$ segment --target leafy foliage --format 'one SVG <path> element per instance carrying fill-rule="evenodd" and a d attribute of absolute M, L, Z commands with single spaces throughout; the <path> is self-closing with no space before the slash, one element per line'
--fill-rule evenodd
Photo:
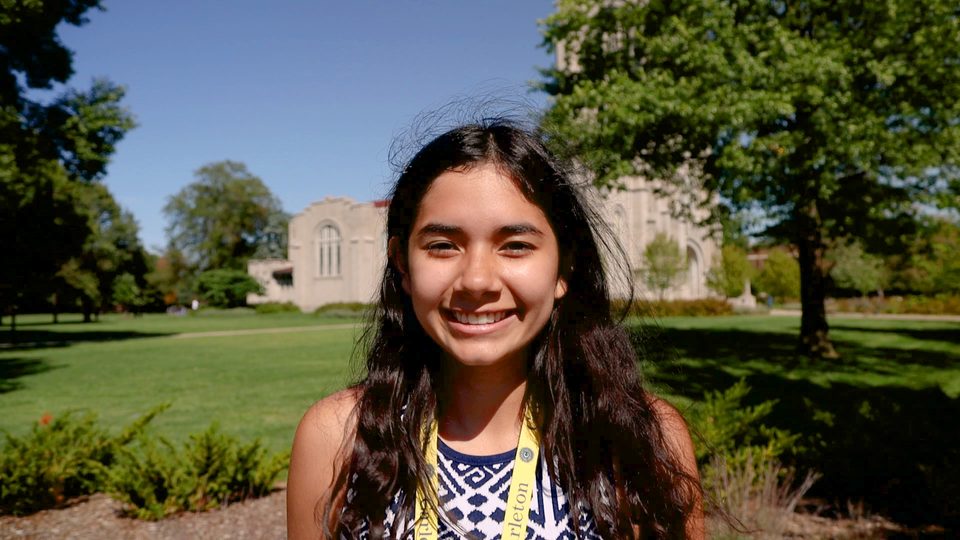
<path fill-rule="evenodd" d="M 101 285 L 109 288 L 113 279 L 99 280 L 96 270 L 84 261 L 89 259 L 99 231 L 92 226 L 88 204 L 91 193 L 106 190 L 93 184 L 102 177 L 119 140 L 135 125 L 132 115 L 121 104 L 125 89 L 105 80 L 96 80 L 88 91 L 68 90 L 47 104 L 28 99 L 28 89 L 50 89 L 54 83 L 66 83 L 73 73 L 71 53 L 60 41 L 56 32 L 61 23 L 79 26 L 86 22 L 85 12 L 101 8 L 98 0 L 68 0 L 60 2 L 3 2 L 0 6 L 0 252 L 18 254 L 0 266 L 0 305 L 15 312 L 20 304 L 35 304 L 52 293 L 60 295 L 65 287 L 82 298 L 103 298 Z"/>
<path fill-rule="evenodd" d="M 801 2 L 737 2 L 726 0 L 687 0 L 672 2 L 610 2 L 606 0 L 563 0 L 543 23 L 544 45 L 559 56 L 556 68 L 545 70 L 542 88 L 555 97 L 543 123 L 555 138 L 571 145 L 581 161 L 595 171 L 598 184 L 614 185 L 622 175 L 637 174 L 674 181 L 682 168 L 701 171 L 703 186 L 731 206 L 732 211 L 763 209 L 769 224 L 766 235 L 797 246 L 802 279 L 801 351 L 811 356 L 834 356 L 824 309 L 828 265 L 824 259 L 827 239 L 846 237 L 870 239 L 893 251 L 903 232 L 908 232 L 922 201 L 931 205 L 955 203 L 960 173 L 960 70 L 954 69 L 960 57 L 959 13 L 949 0 L 872 2 L 812 0 Z"/>
<path fill-rule="evenodd" d="M 869 291 L 878 291 L 883 288 L 887 280 L 887 272 L 883 261 L 880 257 L 865 252 L 858 241 L 838 243 L 833 249 L 829 257 L 834 264 L 829 273 L 837 286 L 855 290 L 865 297 Z"/>
<path fill-rule="evenodd" d="M 179 511 L 205 511 L 231 502 L 269 494 L 279 474 L 288 467 L 289 453 L 269 455 L 258 440 L 245 444 L 221 432 L 215 423 L 202 433 L 192 435 L 179 451 L 167 441 L 148 432 L 147 427 L 154 417 L 170 406 L 165 404 L 153 408 L 113 437 L 98 425 L 96 414 L 90 413 L 79 416 L 69 412 L 55 418 L 46 414 L 25 437 L 6 436 L 6 443 L 0 456 L 0 513 L 25 514 L 60 505 L 69 498 L 101 491 L 108 491 L 126 504 L 131 514 L 144 519 L 158 519 Z"/>
<path fill-rule="evenodd" d="M 289 456 L 285 453 L 269 456 L 258 440 L 246 445 L 223 433 L 214 423 L 204 432 L 192 436 L 179 452 L 165 439 L 141 437 L 136 448 L 124 449 L 110 475 L 110 493 L 125 503 L 130 514 L 141 519 L 157 520 L 179 511 L 205 511 L 233 502 L 269 494 L 279 474 L 287 468 Z"/>
<path fill-rule="evenodd" d="M 696 447 L 698 463 L 707 464 L 713 456 L 723 456 L 728 462 L 746 458 L 749 452 L 769 458 L 777 458 L 792 448 L 798 437 L 784 430 L 765 426 L 762 422 L 772 411 L 777 402 L 773 400 L 750 406 L 743 406 L 742 402 L 750 392 L 750 386 L 743 379 L 723 391 L 711 391 L 706 394 L 702 402 L 692 409 L 689 419 L 694 430 L 704 443 Z"/>
<path fill-rule="evenodd" d="M 213 269 L 245 269 L 247 261 L 267 238 L 268 228 L 275 232 L 285 220 L 279 202 L 262 180 L 249 172 L 244 164 L 230 160 L 205 165 L 195 172 L 196 180 L 169 198 L 163 210 L 169 222 L 167 230 L 171 247 L 181 253 L 193 273 Z"/>
<path fill-rule="evenodd" d="M 895 296 L 882 298 L 874 297 L 852 301 L 848 299 L 833 299 L 828 305 L 835 312 L 852 312 L 902 314 L 951 315 L 960 315 L 960 295 L 937 295 L 935 296 L 909 296 L 905 297 Z"/>
<path fill-rule="evenodd" d="M 128 273 L 123 273 L 116 278 L 113 285 L 113 301 L 127 312 L 137 313 L 147 304 L 148 300 L 145 293 L 138 284 L 134 276 Z"/>
<path fill-rule="evenodd" d="M 628 312 L 624 313 L 627 308 L 626 302 L 621 300 L 613 300 L 612 305 L 612 313 L 616 316 L 623 314 L 629 316 L 646 317 L 655 317 L 653 318 L 678 316 L 691 317 L 729 315 L 733 314 L 733 309 L 729 303 L 722 299 L 710 298 L 686 300 L 642 301 L 630 303 Z"/>
<path fill-rule="evenodd" d="M 257 314 L 289 313 L 300 313 L 301 311 L 298 306 L 290 302 L 278 303 L 280 302 L 270 302 L 256 305 L 254 309 Z"/>
<path fill-rule="evenodd" d="M 226 308 L 240 307 L 246 305 L 246 295 L 252 293 L 262 293 L 262 287 L 252 276 L 240 270 L 221 269 L 206 271 L 198 276 L 196 284 L 197 291 L 211 306 Z"/>
<path fill-rule="evenodd" d="M 0 513 L 24 514 L 60 505 L 68 498 L 91 493 L 103 489 L 110 468 L 123 448 L 142 433 L 153 418 L 168 407 L 161 405 L 153 409 L 125 428 L 116 436 L 111 436 L 97 425 L 97 417 L 92 412 L 79 416 L 71 412 L 55 417 L 46 414 L 24 438 L 6 434 L 6 443 L 0 456 Z"/>
<path fill-rule="evenodd" d="M 706 282 L 708 287 L 712 290 L 727 297 L 735 297 L 743 294 L 745 284 L 752 279 L 755 273 L 754 269 L 748 260 L 746 252 L 741 248 L 735 245 L 724 245 L 720 253 L 716 256 L 710 269 L 707 274 Z"/>
<path fill-rule="evenodd" d="M 346 317 L 350 318 L 357 317 L 362 315 L 372 307 L 368 304 L 357 302 L 335 302 L 322 305 L 315 309 L 313 314 L 318 315 L 337 317 Z"/>
<path fill-rule="evenodd" d="M 786 251 L 781 249 L 771 249 L 763 267 L 755 279 L 755 285 L 759 291 L 780 299 L 793 299 L 800 296 L 800 269 L 796 259 Z"/>
<path fill-rule="evenodd" d="M 957 222 L 941 219 L 935 221 L 920 231 L 914 238 L 904 272 L 904 285 L 909 289 L 926 294 L 949 293 L 960 294 L 960 226 Z"/>
<path fill-rule="evenodd" d="M 663 300 L 666 291 L 678 283 L 683 276 L 687 268 L 687 263 L 685 255 L 675 241 L 665 233 L 658 232 L 653 239 L 645 248 L 643 254 L 644 266 L 641 272 L 642 279 L 647 288 L 658 293 L 659 300 Z"/>

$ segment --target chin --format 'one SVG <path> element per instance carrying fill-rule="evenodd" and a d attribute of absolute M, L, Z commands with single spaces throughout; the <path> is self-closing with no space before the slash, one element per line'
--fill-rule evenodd
<path fill-rule="evenodd" d="M 501 365 L 508 365 L 517 362 L 524 362 L 524 355 L 515 353 L 498 353 L 490 351 L 460 351 L 452 350 L 447 352 L 448 358 L 460 365 L 468 367 L 483 367 Z"/>

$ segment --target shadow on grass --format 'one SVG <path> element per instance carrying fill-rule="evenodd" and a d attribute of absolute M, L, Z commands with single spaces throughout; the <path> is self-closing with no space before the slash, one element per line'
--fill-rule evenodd
<path fill-rule="evenodd" d="M 960 324 L 955 328 L 894 328 L 866 327 L 854 325 L 847 323 L 831 321 L 830 326 L 831 330 L 877 333 L 893 333 L 905 336 L 916 340 L 927 341 L 939 341 L 953 344 L 960 343 Z"/>
<path fill-rule="evenodd" d="M 777 399 L 777 405 L 765 423 L 802 435 L 792 459 L 800 469 L 813 469 L 823 474 L 811 493 L 843 503 L 847 500 L 863 500 L 873 509 L 906 524 L 936 523 L 956 529 L 960 523 L 960 440 L 957 420 L 960 416 L 960 399 L 949 398 L 940 387 L 912 388 L 907 376 L 894 383 L 876 383 L 880 374 L 888 381 L 906 370 L 932 371 L 953 368 L 960 372 L 960 357 L 943 352 L 871 347 L 851 341 L 834 340 L 844 358 L 836 361 L 811 362 L 795 355 L 796 335 L 715 329 L 634 328 L 635 342 L 647 359 L 644 366 L 648 377 L 674 394 L 700 401 L 705 392 L 726 389 L 743 376 L 752 388 L 744 406 Z M 811 379 L 834 381 L 818 384 Z"/>
<path fill-rule="evenodd" d="M 36 358 L 0 358 L 0 394 L 6 393 L 17 390 L 23 387 L 23 383 L 17 380 L 22 377 L 46 372 L 56 368 L 45 360 Z"/>
<path fill-rule="evenodd" d="M 0 332 L 0 352 L 30 350 L 49 348 L 63 347 L 82 342 L 98 342 L 168 336 L 174 333 L 125 331 L 109 331 L 92 328 L 88 331 L 74 331 L 62 332 L 54 330 L 46 330 L 18 329 L 15 333 L 8 330 Z"/>

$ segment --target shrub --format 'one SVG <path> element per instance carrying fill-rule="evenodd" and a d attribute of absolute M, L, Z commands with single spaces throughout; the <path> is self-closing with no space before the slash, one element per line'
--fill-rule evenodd
<path fill-rule="evenodd" d="M 632 303 L 629 307 L 628 316 L 651 317 L 686 316 L 709 316 L 728 315 L 732 314 L 733 310 L 729 303 L 722 299 L 708 298 L 710 299 L 658 301 L 640 301 Z M 612 305 L 613 314 L 620 315 L 627 308 L 626 301 L 620 300 L 613 300 Z"/>
<path fill-rule="evenodd" d="M 258 439 L 246 445 L 221 432 L 215 423 L 207 431 L 192 436 L 179 452 L 166 439 L 141 437 L 136 448 L 125 449 L 110 472 L 110 493 L 125 504 L 127 513 L 140 519 L 157 520 L 180 511 L 204 511 L 237 501 L 265 495 L 271 491 L 278 475 L 287 468 L 289 455 L 285 453 L 268 456 Z"/>
<path fill-rule="evenodd" d="M 779 458 L 784 454 L 797 452 L 794 447 L 799 436 L 787 431 L 766 426 L 762 422 L 772 411 L 777 401 L 768 401 L 752 406 L 744 406 L 740 403 L 749 394 L 750 388 L 743 379 L 727 389 L 707 393 L 703 401 L 690 411 L 689 417 L 693 430 L 702 440 L 696 448 L 708 512 L 717 516 L 725 516 L 730 520 L 716 519 L 711 522 L 716 537 L 732 535 L 738 527 L 762 532 L 765 537 L 778 538 L 782 536 L 787 518 L 794 510 L 797 503 L 818 477 L 810 472 L 799 485 L 795 487 L 793 470 L 781 465 Z"/>
<path fill-rule="evenodd" d="M 703 401 L 692 408 L 689 415 L 691 424 L 703 443 L 697 447 L 697 461 L 703 465 L 708 464 L 712 456 L 720 456 L 729 461 L 746 459 L 746 454 L 738 455 L 738 451 L 747 447 L 752 447 L 754 452 L 762 456 L 762 460 L 776 459 L 792 448 L 799 436 L 781 429 L 766 427 L 761 421 L 772 412 L 776 400 L 766 401 L 757 405 L 745 406 L 740 404 L 750 391 L 750 387 L 742 379 L 726 390 L 708 392 Z"/>
<path fill-rule="evenodd" d="M 197 279 L 196 286 L 198 293 L 212 306 L 229 308 L 242 306 L 246 304 L 246 295 L 252 293 L 262 293 L 262 287 L 253 277 L 242 270 L 220 269 L 206 271 L 200 274 Z"/>
<path fill-rule="evenodd" d="M 299 307 L 290 302 L 281 303 L 275 302 L 265 303 L 256 305 L 254 309 L 257 314 L 263 314 L 286 313 L 294 312 L 298 313 L 301 311 Z"/>
<path fill-rule="evenodd" d="M 169 406 L 161 405 L 149 411 L 124 429 L 118 436 L 112 437 L 97 425 L 97 417 L 93 412 L 78 416 L 76 412 L 68 412 L 56 417 L 45 415 L 24 438 L 6 434 L 6 444 L 0 457 L 0 512 L 21 515 L 60 505 L 69 498 L 102 490 L 108 475 L 107 471 L 123 448 L 142 433 L 150 421 Z"/>
<path fill-rule="evenodd" d="M 827 307 L 830 312 L 883 313 L 890 314 L 928 314 L 932 315 L 949 314 L 960 315 L 960 295 L 938 295 L 932 297 L 924 296 L 890 297 L 882 298 L 876 297 L 830 299 Z"/>
<path fill-rule="evenodd" d="M 745 284 L 752 279 L 755 273 L 755 269 L 749 261 L 746 252 L 740 247 L 733 245 L 724 245 L 720 253 L 716 253 L 711 267 L 707 274 L 707 286 L 716 293 L 729 297 L 736 297 L 743 294 Z"/>
<path fill-rule="evenodd" d="M 754 280 L 754 288 L 762 292 L 781 300 L 788 298 L 798 298 L 800 293 L 800 273 L 798 261 L 789 253 L 781 249 L 773 249 L 769 253 L 763 267 Z"/>
<path fill-rule="evenodd" d="M 314 315 L 319 315 L 331 317 L 345 317 L 354 318 L 362 315 L 370 308 L 370 304 L 355 302 L 339 302 L 322 305 L 314 311 Z"/>
<path fill-rule="evenodd" d="M 743 457 L 730 464 L 723 457 L 714 457 L 709 465 L 712 472 L 710 495 L 707 502 L 714 506 L 708 509 L 713 514 L 723 514 L 761 538 L 783 538 L 786 532 L 789 516 L 794 512 L 797 505 L 818 478 L 815 473 L 807 473 L 802 482 L 796 485 L 794 472 L 784 467 L 776 460 L 748 448 L 736 452 Z M 740 537 L 732 524 L 713 519 L 710 523 L 711 538 Z"/>

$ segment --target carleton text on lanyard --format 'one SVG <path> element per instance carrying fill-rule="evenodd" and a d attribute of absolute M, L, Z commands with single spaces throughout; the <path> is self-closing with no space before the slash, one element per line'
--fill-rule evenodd
<path fill-rule="evenodd" d="M 529 408 L 525 408 L 508 497 L 501 537 L 502 540 L 526 538 L 526 531 L 535 482 L 535 473 L 538 461 L 539 443 L 534 421 Z M 415 506 L 415 540 L 438 540 L 438 504 L 436 500 L 438 485 L 437 447 L 438 429 L 436 419 L 431 424 L 427 441 L 426 458 L 432 472 L 430 489 L 418 488 L 417 498 Z"/>

